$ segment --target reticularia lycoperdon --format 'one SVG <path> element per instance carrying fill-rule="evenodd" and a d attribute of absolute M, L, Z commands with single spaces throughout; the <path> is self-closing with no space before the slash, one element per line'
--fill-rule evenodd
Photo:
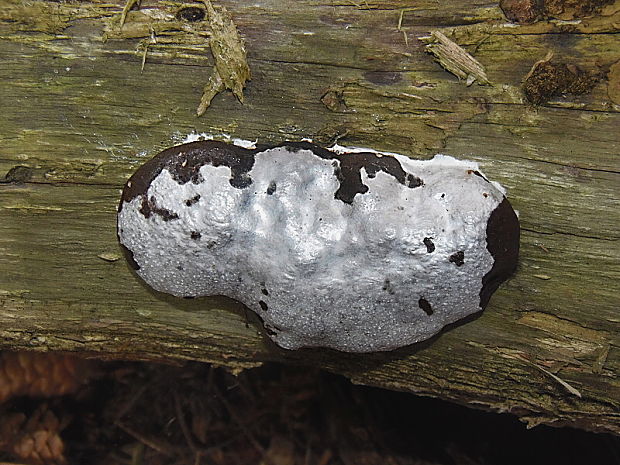
<path fill-rule="evenodd" d="M 156 290 L 182 297 L 225 295 L 246 305 L 260 316 L 270 337 L 283 348 L 326 347 L 349 352 L 366 352 L 390 350 L 430 338 L 446 325 L 483 309 L 498 286 L 516 269 L 519 246 L 519 221 L 499 185 L 486 180 L 475 163 L 441 155 L 427 161 L 417 161 L 401 155 L 389 155 L 372 152 L 336 153 L 309 143 L 286 143 L 279 146 L 247 149 L 217 141 L 200 141 L 169 148 L 141 166 L 126 183 L 118 211 L 118 237 L 137 274 Z"/>

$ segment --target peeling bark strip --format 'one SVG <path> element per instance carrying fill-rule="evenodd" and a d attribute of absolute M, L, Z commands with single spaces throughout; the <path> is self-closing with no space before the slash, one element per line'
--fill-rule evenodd
<path fill-rule="evenodd" d="M 433 31 L 430 38 L 423 38 L 419 39 L 429 42 L 426 47 L 429 52 L 434 55 L 442 67 L 462 80 L 465 80 L 466 85 L 469 86 L 476 80 L 480 85 L 486 85 L 490 84 L 484 68 L 476 59 L 457 44 L 438 31 Z"/>
<path fill-rule="evenodd" d="M 129 12 L 135 5 L 139 3 L 139 0 L 127 0 L 125 5 L 124 6 L 121 14 L 119 24 L 120 22 L 120 28 L 121 28 L 125 25 L 127 15 Z"/>
<path fill-rule="evenodd" d="M 252 150 L 218 141 L 199 141 L 173 147 L 164 151 L 144 164 L 129 180 L 123 192 L 122 201 L 119 205 L 119 213 L 124 202 L 129 202 L 137 196 L 146 199 L 148 190 L 152 182 L 165 168 L 179 184 L 191 182 L 197 185 L 205 181 L 199 171 L 203 165 L 225 166 L 231 169 L 230 185 L 236 188 L 242 189 L 252 185 L 252 177 L 248 174 L 254 166 L 256 154 L 269 149 L 283 148 L 293 153 L 303 150 L 309 151 L 319 158 L 338 161 L 333 173 L 340 183 L 333 197 L 347 203 L 352 203 L 356 194 L 365 194 L 369 187 L 362 182 L 362 169 L 371 179 L 379 172 L 384 172 L 406 187 L 414 188 L 424 184 L 420 178 L 405 172 L 396 158 L 371 152 L 339 154 L 306 142 L 290 142 L 274 147 L 262 147 Z M 148 218 L 153 210 L 155 202 L 151 198 L 143 200 L 143 214 Z M 266 190 L 275 193 L 275 183 L 270 182 Z M 200 198 L 198 193 L 195 197 Z"/>
<path fill-rule="evenodd" d="M 428 161 L 415 161 L 403 156 L 366 151 L 335 153 L 306 142 L 248 149 L 216 141 L 202 141 L 170 148 L 143 165 L 128 181 L 119 206 L 118 236 L 139 276 L 157 290 L 182 297 L 226 295 L 254 310 L 262 319 L 270 337 L 283 348 L 326 347 L 349 352 L 368 352 L 390 350 L 427 339 L 449 324 L 485 308 L 492 293 L 516 268 L 519 246 L 519 222 L 503 193 L 480 173 L 476 164 L 439 155 Z M 416 304 L 423 312 L 411 312 L 412 296 L 420 296 Z"/>
<path fill-rule="evenodd" d="M 215 63 L 215 69 L 212 73 L 207 84 L 204 88 L 202 98 L 197 110 L 198 117 L 204 114 L 214 96 L 225 89 L 231 90 L 238 100 L 243 104 L 243 89 L 247 80 L 251 78 L 250 69 L 247 62 L 245 46 L 231 17 L 226 9 L 222 6 L 219 12 L 215 10 L 209 0 L 203 1 L 207 11 L 208 21 L 211 33 L 209 43 Z"/>

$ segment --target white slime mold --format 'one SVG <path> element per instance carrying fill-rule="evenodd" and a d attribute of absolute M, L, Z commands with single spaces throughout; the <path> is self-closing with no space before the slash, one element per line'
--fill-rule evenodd
<path fill-rule="evenodd" d="M 403 156 L 366 151 L 335 153 L 306 142 L 250 149 L 215 141 L 200 141 L 169 148 L 141 167 L 126 184 L 118 212 L 118 237 L 138 275 L 156 290 L 183 297 L 225 295 L 245 304 L 260 316 L 270 337 L 283 348 L 327 347 L 349 352 L 390 350 L 427 339 L 441 330 L 444 326 L 483 309 L 496 288 L 515 270 L 519 246 L 518 218 L 501 190 L 482 175 L 476 163 L 439 155 L 428 161 L 416 161 Z"/>

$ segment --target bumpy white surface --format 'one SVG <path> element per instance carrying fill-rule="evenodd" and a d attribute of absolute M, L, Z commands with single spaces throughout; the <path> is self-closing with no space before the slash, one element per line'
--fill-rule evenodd
<path fill-rule="evenodd" d="M 199 170 L 205 182 L 180 184 L 165 169 L 153 180 L 147 194 L 156 198 L 157 205 L 179 214 L 179 219 L 167 221 L 155 213 L 146 219 L 140 212 L 141 196 L 125 202 L 119 215 L 119 237 L 141 268 L 136 272 L 155 289 L 179 296 L 227 295 L 243 303 L 260 315 L 272 338 L 282 347 L 293 349 L 303 347 L 328 347 L 352 353 L 393 349 L 427 339 L 448 324 L 480 310 L 480 292 L 483 277 L 492 267 L 493 259 L 486 247 L 487 218 L 504 198 L 501 191 L 469 170 L 479 170 L 477 164 L 439 155 L 429 161 L 416 161 L 396 154 L 404 170 L 424 180 L 424 186 L 409 189 L 382 171 L 370 179 L 362 168 L 362 180 L 370 191 L 356 195 L 351 205 L 333 198 L 339 184 L 334 174 L 334 160 L 324 160 L 305 149 L 295 152 L 279 147 L 257 154 L 250 175 L 254 183 L 246 189 L 233 188 L 229 182 L 231 174 L 229 167 L 205 165 Z M 457 251 L 464 251 L 464 262 L 460 267 L 448 259 Z M 418 304 L 422 297 L 433 307 L 430 316 Z M 429 253 L 424 238 L 431 238 L 436 250 Z M 188 207 L 185 202 L 199 194 L 201 199 Z M 266 193 L 274 182 L 277 188 L 271 196 Z M 191 231 L 200 232 L 200 239 L 191 239 Z"/>

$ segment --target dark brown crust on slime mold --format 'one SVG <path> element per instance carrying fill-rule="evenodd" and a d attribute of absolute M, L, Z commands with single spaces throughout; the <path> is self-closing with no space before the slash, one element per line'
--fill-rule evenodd
<path fill-rule="evenodd" d="M 173 147 L 163 151 L 142 165 L 130 178 L 124 187 L 118 209 L 119 214 L 122 209 L 124 202 L 129 202 L 136 197 L 142 196 L 142 205 L 143 213 L 146 217 L 150 216 L 151 211 L 148 200 L 146 195 L 151 183 L 161 172 L 164 168 L 168 169 L 175 180 L 182 184 L 189 182 L 201 182 L 199 170 L 204 164 L 210 163 L 215 166 L 229 166 L 232 172 L 231 185 L 236 187 L 251 183 L 244 175 L 252 168 L 254 161 L 253 152 L 233 145 L 217 141 L 200 141 Z M 135 270 L 141 269 L 139 265 L 134 259 L 133 252 L 121 243 L 121 247 L 125 256 L 131 267 Z M 120 244 L 120 237 L 117 224 L 117 235 Z M 168 219 L 173 219 L 173 215 Z"/>
<path fill-rule="evenodd" d="M 505 198 L 491 214 L 487 223 L 487 249 L 493 257 L 494 261 L 492 268 L 482 279 L 482 287 L 480 293 L 480 306 L 483 310 L 487 305 L 491 296 L 500 285 L 514 273 L 517 267 L 520 241 L 520 229 L 518 217 L 507 199 Z"/>
<path fill-rule="evenodd" d="M 464 260 L 465 256 L 463 251 L 457 251 L 449 257 L 449 262 L 453 263 L 457 266 L 461 266 L 464 264 Z"/>
<path fill-rule="evenodd" d="M 432 238 L 426 237 L 423 240 L 423 242 L 427 249 L 427 253 L 431 253 L 434 252 L 436 247 L 435 246 L 432 240 Z"/>
<path fill-rule="evenodd" d="M 144 194 L 142 201 L 140 212 L 145 218 L 149 218 L 153 213 L 159 215 L 165 221 L 169 221 L 174 220 L 179 218 L 178 214 L 167 209 L 157 206 L 157 202 L 155 197 L 153 195 L 149 198 Z"/>
<path fill-rule="evenodd" d="M 120 246 L 126 259 L 130 266 L 133 270 L 139 270 L 140 268 L 139 264 L 135 261 L 134 256 L 132 251 L 125 246 L 119 241 Z M 117 235 L 118 237 L 118 232 Z"/>
<path fill-rule="evenodd" d="M 175 180 L 181 184 L 189 182 L 199 183 L 203 181 L 200 174 L 200 168 L 207 164 L 214 166 L 228 166 L 231 171 L 230 185 L 241 189 L 250 186 L 252 181 L 248 174 L 254 164 L 256 154 L 272 148 L 283 147 L 293 152 L 301 150 L 309 150 L 315 155 L 323 159 L 339 161 L 339 170 L 335 173 L 341 185 L 333 196 L 346 203 L 351 203 L 356 194 L 363 194 L 369 189 L 361 181 L 361 168 L 364 168 L 369 176 L 375 176 L 377 172 L 383 171 L 391 175 L 400 183 L 412 188 L 423 184 L 422 180 L 415 176 L 407 174 L 396 158 L 370 153 L 338 154 L 307 142 L 290 142 L 275 146 L 260 146 L 252 150 L 219 141 L 197 141 L 166 149 L 142 165 L 130 178 L 124 187 L 118 209 L 119 214 L 125 202 L 129 202 L 138 196 L 142 197 L 142 212 L 147 219 L 151 213 L 157 213 L 167 220 L 175 219 L 176 214 L 156 207 L 155 199 L 148 199 L 147 193 L 152 181 L 160 174 L 163 169 L 167 169 Z M 141 268 L 133 256 L 133 252 L 121 244 L 125 257 L 135 271 Z M 276 186 L 267 193 L 273 194 Z"/>
<path fill-rule="evenodd" d="M 421 309 L 429 316 L 433 314 L 433 310 L 431 304 L 423 297 L 421 297 L 418 301 L 418 305 L 420 309 Z"/>
<path fill-rule="evenodd" d="M 319 147 L 307 142 L 283 144 L 279 147 L 285 147 L 292 151 L 309 150 L 321 158 L 330 160 L 334 159 L 339 161 L 339 168 L 335 173 L 340 183 L 340 187 L 335 194 L 335 198 L 349 204 L 353 202 L 355 195 L 368 192 L 368 186 L 363 184 L 361 176 L 362 167 L 370 178 L 375 177 L 378 172 L 382 171 L 392 176 L 401 184 L 411 188 L 423 186 L 423 180 L 416 176 L 406 173 L 396 158 L 371 152 L 362 152 L 338 154 Z"/>
<path fill-rule="evenodd" d="M 168 170 L 176 181 L 180 184 L 184 184 L 190 181 L 197 183 L 202 181 L 199 171 L 201 167 L 207 164 L 214 166 L 228 166 L 231 170 L 231 177 L 230 184 L 234 187 L 243 188 L 252 183 L 246 174 L 253 168 L 255 151 L 218 141 L 198 141 L 177 146 L 164 150 L 140 167 L 130 178 L 124 188 L 118 211 L 120 212 L 124 202 L 129 202 L 135 197 L 146 194 L 152 181 L 159 175 L 164 168 Z"/>
<path fill-rule="evenodd" d="M 198 184 L 202 181 L 199 170 L 203 166 L 207 164 L 214 166 L 228 166 L 231 170 L 230 184 L 234 187 L 243 189 L 253 183 L 248 174 L 254 164 L 256 154 L 272 148 L 282 147 L 294 152 L 301 150 L 309 150 L 315 155 L 323 159 L 339 161 L 339 170 L 335 173 L 340 183 L 340 187 L 335 193 L 335 198 L 351 204 L 356 194 L 362 194 L 368 191 L 368 187 L 362 183 L 361 171 L 363 167 L 369 177 L 374 177 L 380 170 L 392 176 L 400 183 L 410 188 L 422 186 L 424 182 L 419 178 L 405 172 L 396 158 L 369 152 L 338 154 L 307 142 L 290 142 L 275 146 L 260 146 L 255 149 L 248 149 L 217 141 L 198 141 L 166 149 L 140 167 L 131 177 L 124 188 L 118 211 L 120 212 L 124 202 L 129 202 L 137 196 L 145 196 L 152 182 L 165 167 L 180 185 L 191 181 Z"/>

